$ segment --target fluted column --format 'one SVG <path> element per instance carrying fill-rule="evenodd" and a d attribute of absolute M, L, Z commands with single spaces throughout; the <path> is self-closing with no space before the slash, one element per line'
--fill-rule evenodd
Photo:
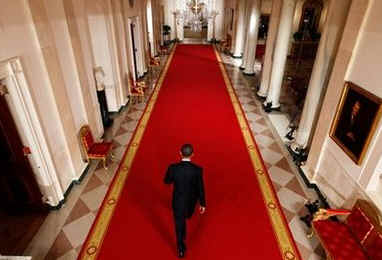
<path fill-rule="evenodd" d="M 278 109 L 280 106 L 279 100 L 280 98 L 281 90 L 285 67 L 290 39 L 292 28 L 294 14 L 295 10 L 296 0 L 284 0 L 283 2 L 279 27 L 274 55 L 274 59 L 272 69 L 270 86 L 268 95 L 264 105 L 271 109 Z"/>
<path fill-rule="evenodd" d="M 281 13 L 282 0 L 272 0 L 272 9 L 271 13 L 270 18 L 269 28 L 266 41 L 266 48 L 264 57 L 264 61 L 262 69 L 260 89 L 258 90 L 257 94 L 259 97 L 266 98 L 268 93 L 273 62 L 273 57 L 278 29 L 279 21 Z"/>
<path fill-rule="evenodd" d="M 258 35 L 259 26 L 260 22 L 261 10 L 261 0 L 254 0 L 252 4 L 250 15 L 248 31 L 248 51 L 245 66 L 244 74 L 249 75 L 254 75 L 255 73 L 254 68 L 256 56 L 256 51 Z"/>
<path fill-rule="evenodd" d="M 238 15 L 236 27 L 235 43 L 233 53 L 233 57 L 236 58 L 241 58 L 243 54 L 245 33 L 245 0 L 240 0 L 238 6 Z"/>
<path fill-rule="evenodd" d="M 340 1 L 332 1 L 327 18 L 320 42 L 308 89 L 302 114 L 298 128 L 295 141 L 291 145 L 292 150 L 298 153 L 307 147 L 311 136 L 313 127 L 316 121 L 317 113 L 320 107 L 322 100 L 322 96 L 330 75 L 336 55 L 339 43 L 342 36 L 342 31 L 345 23 L 351 0 L 344 0 Z"/>
<path fill-rule="evenodd" d="M 244 40 L 244 50 L 243 54 L 242 63 L 240 67 L 240 69 L 244 70 L 245 69 L 245 65 L 247 61 L 248 57 L 248 41 L 249 37 L 248 36 L 249 20 L 250 16 L 249 15 L 249 11 L 248 11 L 251 7 L 252 6 L 252 2 L 249 0 L 246 1 L 245 9 L 246 7 L 244 23 L 245 23 L 245 28 L 244 33 L 245 31 Z"/>

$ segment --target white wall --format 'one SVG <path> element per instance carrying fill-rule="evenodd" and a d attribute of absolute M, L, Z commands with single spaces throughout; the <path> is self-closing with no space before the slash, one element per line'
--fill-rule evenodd
<path fill-rule="evenodd" d="M 32 99 L 33 105 L 36 109 L 39 120 L 48 145 L 48 152 L 52 155 L 54 162 L 54 168 L 50 173 L 53 178 L 58 180 L 63 191 L 73 179 L 73 172 L 69 169 L 72 164 L 67 142 L 61 121 L 52 91 L 48 74 L 46 70 L 39 43 L 28 6 L 25 0 L 15 0 L 9 2 L 0 9 L 1 24 L 0 33 L 7 37 L 0 37 L 0 61 L 4 61 L 13 57 L 20 57 Z M 45 179 L 45 183 L 38 178 L 41 190 L 45 196 L 54 196 L 52 190 L 54 190 L 55 183 L 51 183 L 51 179 Z M 55 197 L 53 203 L 57 203 L 57 199 L 63 198 L 61 194 Z M 42 175 L 38 171 L 35 175 Z"/>
<path fill-rule="evenodd" d="M 111 53 L 111 49 L 108 31 L 106 22 L 106 18 L 103 11 L 102 7 L 99 3 L 95 3 L 92 5 L 92 9 L 89 8 L 88 19 L 92 45 L 93 53 L 95 61 L 95 66 L 102 66 L 105 73 L 105 83 L 106 87 L 105 89 L 109 111 L 113 112 L 117 112 L 119 108 L 117 92 L 115 89 L 117 85 L 117 80 L 114 73 Z"/>
<path fill-rule="evenodd" d="M 335 111 L 340 98 L 345 81 L 351 81 L 368 91 L 382 98 L 381 78 L 382 58 L 382 30 L 381 23 L 382 1 L 366 1 L 354 2 L 353 1 L 349 16 L 352 20 L 347 21 L 343 38 L 328 88 L 328 93 L 325 98 L 320 120 L 313 144 L 318 144 L 317 140 L 323 137 L 323 133 L 320 129 L 327 129 L 333 120 Z M 382 121 L 380 121 L 377 127 L 362 163 L 358 165 L 350 159 L 347 155 L 329 136 L 327 131 L 322 147 L 316 147 L 312 146 L 311 151 L 320 149 L 317 171 L 314 179 L 324 191 L 334 205 L 340 206 L 350 201 L 354 202 L 357 197 L 364 196 L 370 190 L 380 187 L 377 182 L 381 173 L 378 169 L 382 155 Z M 343 55 L 351 54 L 348 66 Z M 341 80 L 338 76 L 341 71 L 345 72 L 345 77 Z M 363 23 L 360 23 L 355 19 L 361 19 Z M 359 16 L 366 9 L 364 16 Z M 329 114 L 331 119 L 327 120 Z M 324 118 L 326 118 L 326 122 L 323 122 Z M 317 157 L 314 153 L 312 156 Z M 382 197 L 378 199 L 382 201 Z M 361 26 L 359 30 L 357 28 Z"/>

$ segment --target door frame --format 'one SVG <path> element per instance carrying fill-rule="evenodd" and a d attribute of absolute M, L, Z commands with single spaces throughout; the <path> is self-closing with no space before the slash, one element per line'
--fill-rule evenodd
<path fill-rule="evenodd" d="M 52 206 L 58 205 L 60 201 L 64 199 L 63 190 L 61 189 L 57 174 L 44 133 L 39 116 L 35 107 L 24 72 L 21 59 L 17 57 L 1 62 L 0 63 L 0 79 L 7 87 L 8 94 L 5 95 L 6 99 L 24 145 L 30 147 L 31 153 L 28 157 L 37 182 L 40 187 L 41 192 L 43 196 L 42 200 L 46 203 Z"/>
<path fill-rule="evenodd" d="M 139 75 L 138 74 L 138 66 L 137 62 L 138 62 L 137 58 L 137 54 L 138 50 L 136 44 L 136 39 L 137 35 L 135 34 L 135 30 L 136 24 L 132 22 L 131 21 L 129 28 L 130 30 L 132 51 L 134 72 L 135 79 L 138 79 Z"/>
<path fill-rule="evenodd" d="M 27 154 L 28 152 L 25 148 L 24 142 L 22 140 L 20 134 L 9 105 L 9 101 L 7 99 L 7 94 L 6 87 L 1 80 L 0 83 L 0 134 L 4 147 L 10 156 L 6 162 L 4 160 L 6 172 L 4 172 L 5 180 L 5 187 L 2 188 L 9 191 L 5 193 L 11 193 L 9 200 L 5 200 L 5 205 L 0 205 L 0 208 L 7 210 L 17 210 L 21 207 L 25 207 L 25 209 L 33 209 L 44 208 L 42 199 L 41 201 L 42 194 L 38 184 Z M 11 176 L 20 181 L 19 185 L 22 186 L 22 191 L 21 189 L 17 191 L 10 189 L 10 178 Z M 26 196 L 23 200 L 16 199 L 18 192 L 23 193 L 23 190 Z M 16 164 L 21 168 L 16 169 L 12 167 L 8 168 L 9 164 Z M 2 207 L 6 205 L 6 209 Z"/>

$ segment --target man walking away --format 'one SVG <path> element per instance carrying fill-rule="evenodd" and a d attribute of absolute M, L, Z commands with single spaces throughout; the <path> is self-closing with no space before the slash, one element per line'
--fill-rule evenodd
<path fill-rule="evenodd" d="M 184 257 L 186 247 L 184 242 L 186 237 L 186 218 L 189 219 L 193 214 L 197 202 L 199 201 L 200 207 L 200 213 L 204 214 L 206 207 L 203 178 L 202 174 L 203 169 L 190 161 L 194 153 L 192 145 L 188 144 L 185 144 L 181 147 L 180 154 L 182 158 L 180 163 L 172 164 L 168 167 L 164 181 L 167 184 L 173 184 L 173 192 L 172 203 L 175 225 L 178 254 L 180 258 Z"/>

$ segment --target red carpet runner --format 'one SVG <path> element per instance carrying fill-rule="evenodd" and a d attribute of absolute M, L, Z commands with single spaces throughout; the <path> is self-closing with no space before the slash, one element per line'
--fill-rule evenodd
<path fill-rule="evenodd" d="M 207 213 L 202 216 L 196 214 L 188 224 L 186 259 L 270 259 L 300 259 L 299 255 L 282 214 L 275 194 L 241 109 L 220 59 L 211 45 L 179 45 L 171 56 L 137 129 L 94 225 L 78 259 L 98 259 L 107 260 L 130 259 L 176 259 L 176 248 L 171 206 L 171 188 L 163 183 L 163 178 L 168 165 L 179 160 L 178 150 L 183 143 L 193 143 L 196 153 L 193 160 L 204 168 L 204 173 L 207 203 Z"/>

